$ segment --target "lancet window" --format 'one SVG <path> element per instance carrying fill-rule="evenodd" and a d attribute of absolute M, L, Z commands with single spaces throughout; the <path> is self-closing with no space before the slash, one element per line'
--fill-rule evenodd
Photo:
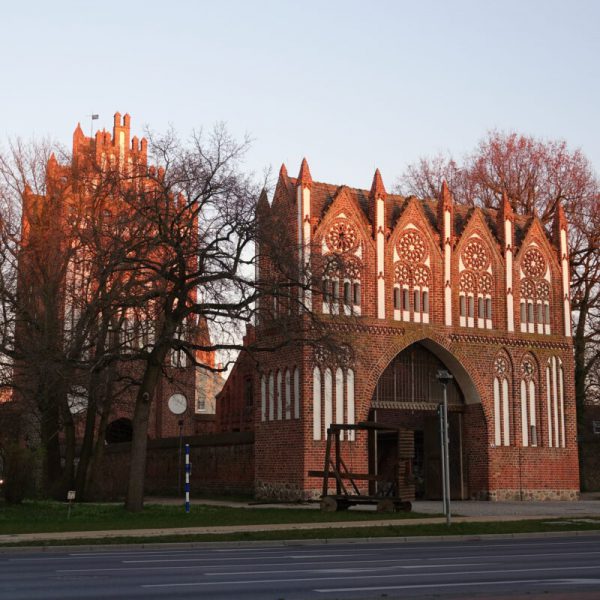
<path fill-rule="evenodd" d="M 261 421 L 287 420 L 300 418 L 300 373 L 298 367 L 279 369 L 261 377 Z"/>
<path fill-rule="evenodd" d="M 538 441 L 537 410 L 536 412 L 537 398 L 537 375 L 534 360 L 528 356 L 521 362 L 520 405 L 521 403 L 521 433 L 523 446 L 538 446 Z"/>
<path fill-rule="evenodd" d="M 509 360 L 504 356 L 498 356 L 494 362 L 494 379 L 493 383 L 494 403 L 494 443 L 496 447 L 510 445 L 510 400 L 509 393 L 510 389 L 509 380 Z"/>
<path fill-rule="evenodd" d="M 415 229 L 408 229 L 399 239 L 395 251 L 394 278 L 393 296 L 394 318 L 398 320 L 428 323 L 430 311 L 430 295 L 431 277 L 429 253 L 427 243 L 419 232 Z"/>
<path fill-rule="evenodd" d="M 313 440 L 320 440 L 326 437 L 327 430 L 332 423 L 340 423 L 355 424 L 355 380 L 353 368 L 348 367 L 348 362 L 342 357 L 342 364 L 334 368 L 325 365 L 313 367 Z M 319 363 L 328 363 L 331 356 L 328 352 L 317 352 L 315 357 Z M 354 432 L 347 432 L 347 441 L 355 441 Z M 340 439 L 344 439 L 343 431 Z"/>
<path fill-rule="evenodd" d="M 520 319 L 522 332 L 545 334 L 550 334 L 551 330 L 550 298 L 551 292 L 547 262 L 542 253 L 537 247 L 532 246 L 524 253 L 521 265 L 520 298 Z"/>
<path fill-rule="evenodd" d="M 323 312 L 329 314 L 361 315 L 361 298 L 362 294 L 361 285 L 362 263 L 360 256 L 361 252 L 359 237 L 358 233 L 352 224 L 345 219 L 337 218 L 331 226 L 323 241 L 324 266 L 322 282 Z"/>
<path fill-rule="evenodd" d="M 492 329 L 493 275 L 489 253 L 483 243 L 475 237 L 467 243 L 461 254 L 461 259 L 459 281 L 459 304 L 460 326 Z"/>
<path fill-rule="evenodd" d="M 546 413 L 548 429 L 548 447 L 565 448 L 565 423 L 564 390 L 564 374 L 562 361 L 559 357 L 553 356 L 548 360 L 546 368 Z"/>

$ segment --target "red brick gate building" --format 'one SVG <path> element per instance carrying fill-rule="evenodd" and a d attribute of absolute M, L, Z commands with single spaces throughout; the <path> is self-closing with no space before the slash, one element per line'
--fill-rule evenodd
<path fill-rule="evenodd" d="M 275 216 L 297 241 L 299 263 L 322 269 L 322 293 L 304 292 L 303 300 L 347 341 L 352 352 L 337 354 L 302 343 L 264 356 L 254 374 L 255 421 L 255 489 L 257 496 L 295 498 L 319 495 L 320 480 L 309 477 L 307 471 L 323 469 L 327 425 L 369 420 L 402 427 L 401 433 L 363 439 L 360 434 L 347 434 L 341 445 L 349 470 L 379 473 L 394 464 L 402 495 L 432 498 L 440 496 L 440 450 L 436 411 L 442 392 L 435 376 L 438 368 L 447 368 L 455 378 L 448 391 L 452 493 L 455 498 L 524 499 L 575 499 L 579 490 L 568 272 L 567 224 L 560 206 L 550 234 L 535 215 L 515 215 L 505 195 L 498 211 L 456 205 L 445 183 L 439 201 L 388 194 L 377 170 L 370 191 L 314 182 L 304 160 L 298 178 L 289 177 L 283 166 L 271 205 L 263 197 L 259 209 L 263 219 Z M 277 330 L 272 321 L 257 324 L 256 339 L 267 341 Z M 220 398 L 236 395 L 228 382 Z"/>

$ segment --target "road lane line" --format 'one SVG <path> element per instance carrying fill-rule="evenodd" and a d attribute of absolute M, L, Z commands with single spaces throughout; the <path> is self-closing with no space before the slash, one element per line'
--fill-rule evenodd
<path fill-rule="evenodd" d="M 331 573 L 329 574 L 342 573 L 371 572 L 382 571 L 388 571 L 394 569 L 403 569 L 407 570 L 412 569 L 440 568 L 455 567 L 478 566 L 487 565 L 491 563 L 463 563 L 456 565 L 429 565 L 394 565 L 381 567 L 351 568 L 331 568 L 309 569 L 301 569 L 271 570 L 227 572 L 205 572 L 204 576 L 223 576 L 264 574 L 312 572 L 315 573 Z"/>
<path fill-rule="evenodd" d="M 141 587 L 146 588 L 169 588 L 201 586 L 228 585 L 245 585 L 261 583 L 290 583 L 306 581 L 327 581 L 333 579 L 381 579 L 415 577 L 415 574 L 409 574 L 361 575 L 355 577 L 346 575 L 342 577 L 318 577 L 278 579 L 220 581 L 210 582 L 189 582 L 173 583 L 151 584 L 142 584 Z M 506 569 L 475 571 L 467 571 L 436 573 L 431 574 L 432 577 L 470 575 L 476 574 L 479 575 L 504 573 L 509 573 L 555 571 L 571 571 L 575 570 L 600 569 L 600 565 L 562 567 L 559 570 L 556 566 L 524 569 Z"/>
<path fill-rule="evenodd" d="M 575 539 L 568 541 L 556 541 L 560 538 L 548 538 L 533 542 L 531 538 L 525 538 L 521 541 L 510 543 L 492 543 L 480 544 L 476 539 L 469 544 L 458 544 L 452 541 L 447 541 L 436 543 L 435 550 L 473 549 L 474 545 L 477 549 L 490 548 L 531 548 L 542 546 L 547 548 L 550 544 L 554 546 L 599 544 L 600 536 L 594 539 Z M 337 552 L 344 552 L 351 553 L 356 552 L 359 548 L 367 552 L 387 551 L 391 548 L 414 551 L 419 550 L 428 551 L 432 544 L 431 540 L 425 540 L 421 542 L 390 542 L 386 544 L 375 545 L 371 544 L 366 545 L 359 542 L 353 542 L 353 547 L 347 550 L 339 544 L 327 544 L 330 548 L 335 547 Z M 99 556 L 104 557 L 123 555 L 131 556 L 131 553 L 124 552 L 71 553 L 62 557 L 23 557 L 6 559 L 13 562 L 56 561 Z M 264 556 L 267 552 L 280 553 L 270 546 L 268 550 L 249 548 L 223 549 L 207 549 L 206 553 L 222 552 L 259 553 Z M 165 551 L 156 552 L 148 551 L 154 555 L 164 555 L 172 553 L 178 556 L 181 552 L 188 555 L 189 551 L 181 550 Z M 312 546 L 302 546 L 308 548 L 323 548 L 323 543 Z M 280 549 L 283 554 L 290 551 L 290 546 Z M 146 556 L 146 552 L 136 552 L 135 555 Z M 311 554 L 307 549 L 306 554 Z"/>
<path fill-rule="evenodd" d="M 257 557 L 237 557 L 235 558 L 223 557 L 217 558 L 188 558 L 166 559 L 134 560 L 124 560 L 122 564 L 151 563 L 182 562 L 201 561 L 199 560 L 212 561 L 242 561 L 257 560 Z M 346 554 L 330 554 L 328 555 L 320 555 L 314 556 L 315 559 L 342 557 L 346 557 Z M 281 558 L 288 558 L 292 559 L 299 558 L 305 558 L 314 557 L 311 555 L 306 556 L 294 555 L 282 555 Z"/>
<path fill-rule="evenodd" d="M 313 592 L 324 593 L 366 592 L 390 590 L 413 589 L 436 588 L 461 587 L 466 586 L 472 587 L 477 586 L 505 585 L 524 584 L 556 584 L 569 580 L 535 579 L 530 580 L 482 581 L 474 582 L 427 584 L 413 584 L 382 586 L 361 587 L 347 588 L 332 588 L 314 589 Z"/>
<path fill-rule="evenodd" d="M 454 557 L 406 558 L 375 559 L 365 560 L 359 557 L 349 557 L 344 560 L 328 561 L 328 564 L 362 564 L 419 561 L 452 561 L 444 566 L 460 566 L 453 561 L 461 560 L 477 559 L 496 560 L 522 558 L 534 558 L 560 556 L 572 556 L 600 554 L 600 551 L 584 551 L 586 552 L 517 554 L 503 555 L 477 555 Z M 165 566 L 133 567 L 102 567 L 71 569 L 56 569 L 55 573 L 117 572 L 153 570 L 182 570 L 218 568 L 229 569 L 229 564 L 219 565 L 212 564 L 210 565 Z M 322 565 L 321 559 L 312 561 L 294 562 L 292 566 L 307 566 L 315 564 Z M 223 560 L 234 561 L 238 559 L 213 558 L 215 559 L 198 559 L 205 562 Z M 290 566 L 289 562 L 268 563 L 272 566 Z M 432 567 L 433 565 L 427 564 L 426 566 Z"/>

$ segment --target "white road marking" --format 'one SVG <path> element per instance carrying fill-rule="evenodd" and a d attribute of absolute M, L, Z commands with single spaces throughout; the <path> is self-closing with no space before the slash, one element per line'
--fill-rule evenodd
<path fill-rule="evenodd" d="M 464 564 L 420 565 L 395 565 L 380 567 L 352 568 L 351 567 L 343 568 L 298 569 L 290 570 L 291 569 L 279 570 L 271 570 L 227 572 L 205 572 L 204 576 L 220 576 L 265 574 L 313 572 L 314 573 L 328 573 L 332 574 L 339 573 L 348 573 L 367 572 L 388 571 L 394 569 L 402 569 L 406 570 L 413 569 L 440 568 L 455 567 L 478 566 L 490 564 L 491 563 L 462 563 Z"/>
<path fill-rule="evenodd" d="M 356 563 L 361 564 L 418 561 L 451 561 L 475 559 L 483 559 L 496 560 L 520 558 L 533 558 L 559 556 L 571 556 L 600 554 L 600 551 L 585 551 L 583 552 L 567 552 L 497 555 L 477 555 L 452 557 L 408 558 L 375 559 L 365 560 L 360 557 L 349 557 L 342 561 L 327 561 L 331 564 L 351 564 Z M 57 573 L 111 572 L 145 570 L 175 570 L 218 568 L 226 569 L 230 566 L 226 564 L 219 567 L 213 564 L 211 565 L 172 566 L 132 567 L 102 567 L 75 569 L 56 569 Z M 252 560 L 249 556 L 230 558 L 208 558 L 188 559 L 188 561 L 197 560 L 206 562 L 211 561 L 227 561 Z M 313 564 L 321 564 L 321 560 L 312 560 L 314 561 L 294 562 L 292 566 L 305 566 Z M 445 565 L 423 565 L 423 568 L 438 566 L 462 566 L 453 562 Z M 271 566 L 290 566 L 290 562 L 281 562 L 279 563 L 267 563 Z M 124 564 L 137 561 L 120 561 Z M 242 574 L 246 572 L 237 572 L 236 574 Z M 479 562 L 475 564 L 485 564 Z M 248 572 L 253 573 L 257 571 Z"/>
<path fill-rule="evenodd" d="M 559 584 L 563 581 L 568 580 L 556 580 L 533 579 L 529 580 L 495 581 L 465 582 L 461 583 L 417 584 L 382 586 L 344 588 L 338 588 L 316 589 L 312 591 L 322 593 L 366 592 L 389 590 L 412 589 L 433 588 L 437 588 L 477 586 L 505 585 L 522 584 Z"/>
<path fill-rule="evenodd" d="M 257 557 L 241 557 L 231 558 L 227 557 L 211 558 L 188 558 L 166 559 L 134 560 L 124 560 L 122 564 L 149 563 L 183 562 L 200 561 L 244 561 L 257 560 Z M 291 559 L 312 557 L 316 559 L 341 557 L 345 557 L 345 554 L 313 555 L 307 555 L 309 556 L 295 555 L 282 555 L 282 558 L 289 558 Z"/>
<path fill-rule="evenodd" d="M 255 580 L 244 580 L 205 582 L 166 583 L 158 584 L 142 584 L 141 587 L 146 588 L 158 588 L 227 585 L 245 585 L 261 583 L 289 583 L 307 581 L 328 581 L 331 577 L 308 578 L 273 579 Z M 469 571 L 434 573 L 430 576 L 470 575 L 477 573 L 477 575 L 505 573 L 509 573 L 555 571 L 559 570 L 556 566 L 551 567 L 546 567 L 523 569 L 507 569 L 476 571 Z M 346 576 L 333 579 L 376 579 L 413 577 L 416 575 L 412 574 L 399 574 Z M 600 565 L 591 565 L 589 566 L 559 567 L 561 571 L 594 569 L 596 570 L 600 569 Z"/>
<path fill-rule="evenodd" d="M 457 544 L 451 541 L 445 541 L 436 546 L 435 550 L 453 550 L 466 548 L 473 549 L 474 544 L 478 549 L 487 548 L 533 548 L 539 546 L 543 546 L 547 548 L 549 544 L 553 546 L 566 545 L 580 545 L 599 544 L 599 539 L 592 539 L 564 541 L 556 541 L 556 537 L 533 542 L 529 538 L 519 542 L 509 543 L 493 543 L 479 544 L 476 539 L 470 544 Z M 392 541 L 387 544 L 381 544 L 376 546 L 369 544 L 367 547 L 358 543 L 347 549 L 343 548 L 336 548 L 336 552 L 356 553 L 358 547 L 362 551 L 370 553 L 389 550 L 390 547 L 409 551 L 421 550 L 425 551 L 431 548 L 431 541 L 412 543 L 396 542 Z M 56 561 L 83 558 L 117 556 L 121 555 L 132 556 L 132 553 L 123 551 L 121 552 L 72 553 L 66 556 L 58 557 L 50 557 L 46 556 L 33 557 L 8 558 L 10 562 Z M 290 547 L 283 548 L 279 551 L 269 546 L 268 550 L 261 548 L 243 548 L 206 550 L 207 555 L 217 552 L 261 553 L 262 557 L 271 551 L 276 555 L 287 556 L 290 551 Z M 133 556 L 152 556 L 188 554 L 192 552 L 199 553 L 197 548 L 192 550 L 185 550 L 136 552 Z M 311 549 L 317 546 L 306 546 Z M 312 556 L 311 552 L 304 552 Z M 335 544 L 326 544 L 330 547 Z M 322 543 L 319 547 L 323 547 Z"/>
<path fill-rule="evenodd" d="M 600 585 L 600 579 L 588 579 L 580 578 L 578 579 L 570 579 L 558 580 L 556 584 L 559 582 L 566 584 L 575 585 Z"/>

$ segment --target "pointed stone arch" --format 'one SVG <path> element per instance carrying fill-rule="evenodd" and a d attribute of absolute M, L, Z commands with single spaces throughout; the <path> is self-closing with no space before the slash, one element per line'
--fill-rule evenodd
<path fill-rule="evenodd" d="M 439 496 L 439 470 L 441 466 L 439 451 L 439 431 L 437 407 L 442 398 L 442 387 L 436 379 L 437 369 L 446 368 L 453 374 L 454 380 L 448 389 L 449 419 L 454 438 L 450 449 L 453 497 L 462 498 L 472 495 L 483 497 L 487 493 L 489 476 L 487 467 L 488 439 L 486 419 L 479 382 L 472 375 L 474 370 L 465 359 L 456 353 L 459 346 L 454 347 L 448 340 L 421 336 L 406 339 L 380 357 L 364 397 L 369 399 L 367 404 L 363 403 L 359 415 L 360 420 L 366 419 L 400 427 L 399 440 L 401 448 L 412 448 L 415 468 L 418 472 L 415 478 L 416 484 L 405 482 L 408 487 L 417 486 L 413 491 L 417 496 L 432 499 Z M 370 447 L 370 465 L 376 474 L 386 447 L 380 446 L 377 437 Z M 482 456 L 470 466 L 466 466 L 466 454 Z"/>

